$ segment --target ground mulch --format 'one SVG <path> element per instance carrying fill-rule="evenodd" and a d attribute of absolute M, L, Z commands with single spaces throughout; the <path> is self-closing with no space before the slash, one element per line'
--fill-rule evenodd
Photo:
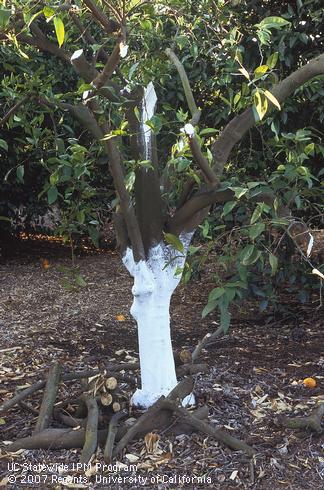
<path fill-rule="evenodd" d="M 110 473 L 100 466 L 103 462 L 101 450 L 96 455 L 86 474 L 77 468 L 80 450 L 49 451 L 19 451 L 15 454 L 6 453 L 7 442 L 30 434 L 37 418 L 22 407 L 15 407 L 1 418 L 0 486 L 7 488 L 122 488 L 193 489 L 197 488 L 318 489 L 324 487 L 324 472 L 323 441 L 319 435 L 281 428 L 277 421 L 280 415 L 307 415 L 319 401 L 323 401 L 323 312 L 313 304 L 293 305 L 294 297 L 282 297 L 296 309 L 294 317 L 267 323 L 267 313 L 260 314 L 256 305 L 250 302 L 233 311 L 233 325 L 228 335 L 219 339 L 202 354 L 201 361 L 209 364 L 209 373 L 196 376 L 195 391 L 198 405 L 209 406 L 209 421 L 254 446 L 257 451 L 254 461 L 249 461 L 244 455 L 232 451 L 203 435 L 168 437 L 162 433 L 152 448 L 142 439 L 130 445 L 116 467 Z M 0 400 L 6 400 L 18 389 L 25 387 L 42 377 L 54 360 L 59 360 L 65 371 L 100 367 L 103 360 L 130 361 L 138 359 L 136 325 L 129 313 L 132 281 L 114 250 L 86 251 L 77 260 L 79 271 L 87 285 L 78 286 L 69 271 L 71 264 L 68 250 L 59 243 L 41 239 L 25 241 L 14 255 L 0 260 Z M 178 288 L 172 301 L 171 316 L 173 347 L 177 349 L 194 347 L 200 338 L 217 328 L 217 312 L 201 320 L 201 312 L 212 286 L 211 263 L 200 278 Z M 50 475 L 50 480 L 37 482 L 34 476 L 42 473 L 33 468 L 23 472 L 23 465 L 40 463 L 53 466 L 44 470 Z M 60 387 L 60 398 L 66 397 L 79 387 L 77 383 Z M 315 377 L 318 386 L 308 390 L 301 382 L 306 377 Z M 37 393 L 27 400 L 36 411 L 41 400 L 41 393 Z M 8 476 L 14 462 L 18 470 L 16 483 L 10 483 Z M 68 475 L 80 478 L 70 483 L 64 479 Z M 69 469 L 60 469 L 52 465 L 67 464 Z M 128 469 L 130 464 L 136 465 L 136 472 Z M 202 484 L 198 478 L 206 478 Z M 120 482 L 118 477 L 127 479 Z"/>

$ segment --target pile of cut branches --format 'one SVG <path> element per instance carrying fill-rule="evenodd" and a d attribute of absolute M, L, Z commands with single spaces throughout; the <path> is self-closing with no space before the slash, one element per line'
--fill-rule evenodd
<path fill-rule="evenodd" d="M 206 371 L 207 365 L 186 363 L 177 368 L 178 375 L 185 376 L 166 397 L 162 396 L 145 412 L 135 411 L 130 402 L 130 394 L 136 383 L 136 376 L 124 372 L 139 369 L 138 363 L 107 364 L 105 369 L 82 371 L 71 373 L 62 373 L 61 365 L 56 361 L 50 368 L 46 380 L 41 380 L 20 392 L 0 406 L 0 413 L 6 412 L 17 404 L 37 416 L 35 427 L 31 436 L 16 440 L 6 448 L 10 453 L 23 449 L 63 449 L 82 448 L 80 462 L 85 464 L 89 461 L 99 445 L 103 447 L 105 462 L 111 462 L 113 458 L 118 458 L 129 443 L 155 430 L 162 430 L 169 435 L 189 434 L 195 431 L 205 433 L 234 450 L 241 450 L 251 457 L 255 451 L 248 445 L 208 423 L 208 408 L 203 406 L 191 411 L 182 407 L 182 400 L 193 392 L 194 381 L 191 375 L 201 371 Z M 80 380 L 81 394 L 77 397 L 57 402 L 60 383 Z M 42 401 L 38 410 L 25 402 L 27 397 L 44 388 Z M 188 360 L 186 356 L 180 353 L 180 358 Z M 139 417 L 134 420 L 134 413 Z"/>

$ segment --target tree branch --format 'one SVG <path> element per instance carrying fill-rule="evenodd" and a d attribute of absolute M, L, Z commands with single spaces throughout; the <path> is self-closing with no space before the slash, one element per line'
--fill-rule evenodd
<path fill-rule="evenodd" d="M 136 263 L 141 260 L 145 260 L 145 252 L 142 238 L 137 218 L 128 192 L 125 185 L 121 156 L 114 138 L 105 141 L 105 146 L 107 154 L 109 158 L 109 166 L 114 182 L 115 188 L 120 200 L 120 206 L 121 212 L 126 224 L 128 235 L 132 246 L 133 256 Z"/>
<path fill-rule="evenodd" d="M 177 235 L 183 231 L 193 231 L 199 222 L 200 218 L 197 214 L 214 203 L 222 203 L 231 200 L 234 196 L 234 192 L 229 189 L 221 190 L 212 188 L 212 189 L 200 191 L 190 199 L 176 212 L 174 216 L 169 219 L 167 224 L 167 228 L 170 233 Z"/>
<path fill-rule="evenodd" d="M 171 49 L 167 48 L 165 51 L 167 55 L 176 68 L 180 77 L 188 105 L 191 115 L 191 119 L 190 124 L 193 126 L 197 125 L 200 119 L 201 111 L 197 108 L 190 85 L 186 72 L 182 64 L 176 55 Z M 193 130 L 193 134 L 188 134 L 190 148 L 193 156 L 196 162 L 202 171 L 206 182 L 211 182 L 218 183 L 218 180 L 213 170 L 210 166 L 208 161 L 203 154 L 198 139 Z"/>
<path fill-rule="evenodd" d="M 112 34 L 112 33 L 117 31 L 119 27 L 119 25 L 114 21 L 108 18 L 104 13 L 97 5 L 93 0 L 83 0 L 83 2 L 88 8 L 91 12 L 96 20 L 105 30 L 108 34 Z"/>
<path fill-rule="evenodd" d="M 156 149 L 156 140 L 152 132 L 143 120 L 143 115 L 146 109 L 147 98 L 153 97 L 152 101 L 156 100 L 156 97 L 153 85 L 149 84 L 147 90 L 140 86 L 131 92 L 126 115 L 130 130 L 130 142 L 132 157 L 137 161 L 150 160 L 151 168 L 149 168 L 138 165 L 135 172 L 136 176 L 134 188 L 136 207 L 136 213 L 140 228 L 146 253 L 153 243 L 159 242 L 163 239 L 162 230 L 164 218 L 163 215 L 163 205 L 161 195 L 158 168 L 158 159 Z M 134 111 L 136 107 L 141 115 L 141 119 L 139 122 Z M 155 103 L 150 116 L 152 116 L 155 110 Z"/>
<path fill-rule="evenodd" d="M 12 115 L 16 113 L 21 106 L 26 102 L 30 100 L 32 96 L 30 94 L 24 97 L 19 101 L 4 115 L 0 121 L 0 127 L 1 127 L 9 120 Z"/>
<path fill-rule="evenodd" d="M 121 44 L 125 41 L 126 37 L 125 32 L 118 40 L 102 71 L 98 75 L 92 82 L 92 83 L 97 90 L 100 90 L 106 83 L 114 72 L 118 65 L 120 61 L 121 55 Z"/>
<path fill-rule="evenodd" d="M 213 163 L 214 161 L 213 169 L 218 176 L 222 174 L 223 170 L 231 151 L 236 144 L 243 138 L 247 131 L 255 125 L 255 121 L 252 108 L 248 108 L 243 113 L 238 115 L 231 121 L 227 125 L 223 130 L 218 140 L 212 145 Z M 318 75 L 324 74 L 324 53 L 297 70 L 272 88 L 271 92 L 280 103 L 284 102 L 295 90 L 309 80 Z M 272 103 L 269 107 L 273 108 Z"/>
<path fill-rule="evenodd" d="M 200 121 L 201 111 L 197 107 L 193 95 L 187 75 L 184 68 L 182 64 L 174 52 L 169 48 L 164 51 L 176 68 L 180 77 L 181 81 L 185 94 L 185 95 L 191 115 L 192 119 L 191 118 L 191 123 L 194 127 Z"/>

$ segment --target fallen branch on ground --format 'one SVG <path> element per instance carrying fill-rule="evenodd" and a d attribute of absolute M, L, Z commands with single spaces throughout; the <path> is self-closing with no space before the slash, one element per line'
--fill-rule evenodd
<path fill-rule="evenodd" d="M 226 433 L 219 429 L 215 428 L 211 425 L 205 422 L 194 417 L 184 408 L 179 406 L 171 400 L 165 399 L 164 402 L 164 407 L 174 411 L 175 414 L 182 418 L 182 421 L 196 429 L 198 431 L 212 436 L 213 438 L 229 447 L 234 450 L 241 450 L 247 454 L 248 456 L 252 456 L 255 452 L 253 448 L 242 441 Z"/>
<path fill-rule="evenodd" d="M 59 386 L 60 378 L 61 368 L 60 364 L 56 361 L 50 369 L 48 375 L 43 398 L 34 432 L 36 434 L 49 427 L 53 414 L 53 409 Z"/>
<path fill-rule="evenodd" d="M 81 463 L 87 463 L 96 450 L 99 443 L 105 447 L 104 457 L 106 462 L 110 462 L 113 456 L 119 455 L 130 442 L 141 437 L 154 430 L 161 430 L 169 435 L 190 434 L 196 431 L 208 434 L 232 449 L 241 450 L 250 456 L 254 454 L 254 450 L 244 442 L 214 427 L 206 422 L 208 415 L 208 407 L 201 407 L 197 410 L 190 412 L 180 406 L 183 399 L 192 393 L 194 386 L 194 379 L 189 376 L 180 381 L 167 397 L 161 397 L 129 427 L 129 423 L 119 424 L 120 420 L 126 416 L 127 411 L 121 411 L 116 413 L 112 404 L 102 404 L 102 394 L 120 396 L 124 407 L 127 403 L 127 399 L 117 384 L 119 369 L 114 365 L 114 377 L 107 378 L 107 373 L 96 370 L 76 373 L 68 373 L 62 376 L 63 380 L 79 379 L 84 380 L 88 377 L 94 377 L 91 381 L 93 386 L 90 394 L 88 383 L 84 388 L 85 393 L 77 398 L 57 403 L 54 409 L 54 418 L 69 428 L 58 429 L 46 427 L 51 417 L 59 380 L 57 371 L 55 377 L 52 371 L 48 378 L 47 387 L 52 397 L 50 401 L 45 403 L 45 394 L 42 405 L 47 406 L 45 428 L 29 437 L 19 439 L 6 448 L 10 452 L 14 452 L 20 449 L 62 449 L 83 448 L 80 459 Z M 194 373 L 207 370 L 209 366 L 202 364 L 185 364 L 180 367 L 183 372 L 190 372 Z M 23 398 L 40 387 L 40 381 L 23 392 Z M 22 402 L 16 397 L 9 401 L 12 404 Z M 122 408 L 121 403 L 115 402 L 119 405 L 118 409 Z M 108 426 L 108 430 L 100 428 Z M 76 405 L 76 409 L 69 406 Z M 74 414 L 68 413 L 72 409 Z M 115 440 L 117 444 L 113 450 Z M 125 368 L 122 363 L 120 367 Z"/>
<path fill-rule="evenodd" d="M 0 407 L 0 412 L 1 414 L 7 411 L 26 398 L 37 391 L 41 390 L 45 386 L 46 382 L 45 380 L 40 380 L 35 383 L 27 388 L 23 390 L 10 399 L 4 402 Z M 139 369 L 139 363 L 124 363 L 126 364 L 114 365 L 107 365 L 106 369 L 111 376 L 115 376 L 123 382 L 129 382 L 129 376 L 122 374 L 117 374 L 123 370 Z M 100 370 L 86 370 L 84 371 L 66 373 L 61 376 L 61 381 L 74 381 L 80 379 L 91 377 L 104 373 Z"/>
<path fill-rule="evenodd" d="M 98 422 L 99 412 L 97 402 L 95 398 L 91 395 L 85 395 L 84 400 L 88 411 L 86 428 L 85 435 L 85 440 L 80 459 L 80 463 L 84 464 L 88 463 L 91 457 L 96 450 L 97 446 L 97 442 Z"/>
<path fill-rule="evenodd" d="M 200 355 L 203 348 L 205 348 L 208 344 L 212 343 L 215 339 L 221 336 L 224 332 L 222 327 L 220 325 L 212 334 L 208 333 L 204 336 L 202 340 L 199 341 L 192 354 L 192 363 L 194 363 Z"/>
<path fill-rule="evenodd" d="M 122 412 L 115 413 L 110 420 L 108 429 L 108 433 L 105 445 L 104 452 L 104 460 L 106 463 L 110 463 L 112 459 L 113 449 L 117 433 L 119 421 L 127 416 L 127 412 L 125 411 L 120 411 Z"/>
<path fill-rule="evenodd" d="M 324 414 L 324 403 L 321 403 L 312 411 L 311 415 L 303 417 L 302 416 L 294 417 L 290 418 L 285 416 L 278 417 L 278 422 L 283 426 L 292 429 L 304 429 L 313 431 L 319 433 L 319 434 L 323 432 L 323 429 L 321 425 L 321 421 Z"/>

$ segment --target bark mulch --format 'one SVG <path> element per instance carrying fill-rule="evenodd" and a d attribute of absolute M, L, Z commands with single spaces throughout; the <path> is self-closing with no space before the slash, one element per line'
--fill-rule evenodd
<path fill-rule="evenodd" d="M 266 313 L 261 314 L 253 303 L 247 303 L 239 310 L 233 311 L 233 326 L 228 334 L 204 349 L 198 362 L 208 363 L 209 371 L 205 374 L 194 375 L 197 406 L 208 405 L 210 422 L 253 446 L 257 452 L 252 460 L 240 452 L 232 451 L 209 436 L 200 434 L 171 436 L 167 431 L 152 433 L 129 444 L 122 455 L 112 461 L 112 466 L 104 468 L 103 449 L 99 450 L 87 468 L 77 467 L 82 450 L 21 450 L 16 453 L 7 452 L 8 442 L 31 434 L 34 429 L 42 398 L 42 392 L 36 392 L 19 405 L 0 416 L 1 445 L 0 450 L 0 486 L 7 488 L 62 488 L 157 489 L 194 488 L 318 489 L 324 486 L 323 438 L 315 432 L 285 428 L 281 423 L 283 416 L 309 415 L 316 405 L 323 400 L 323 312 L 311 304 L 302 307 L 287 296 L 283 300 L 295 307 L 295 315 L 266 326 Z M 138 358 L 136 326 L 129 313 L 132 281 L 113 250 L 83 253 L 77 262 L 81 277 L 70 272 L 69 251 L 58 243 L 39 239 L 25 242 L 16 254 L 0 261 L 0 402 L 10 398 L 15 392 L 43 378 L 52 364 L 58 361 L 65 372 L 89 369 L 101 369 L 104 363 L 136 362 Z M 217 329 L 217 313 L 201 320 L 201 311 L 206 302 L 212 283 L 210 270 L 198 280 L 178 288 L 173 298 L 171 313 L 173 346 L 175 350 L 192 349 L 203 336 Z M 77 381 L 73 383 L 61 383 L 57 400 L 63 400 L 79 393 L 81 384 Z M 301 381 L 308 377 L 316 378 L 316 388 L 306 388 Z M 16 476 L 16 482 L 11 482 L 9 475 Z"/>

